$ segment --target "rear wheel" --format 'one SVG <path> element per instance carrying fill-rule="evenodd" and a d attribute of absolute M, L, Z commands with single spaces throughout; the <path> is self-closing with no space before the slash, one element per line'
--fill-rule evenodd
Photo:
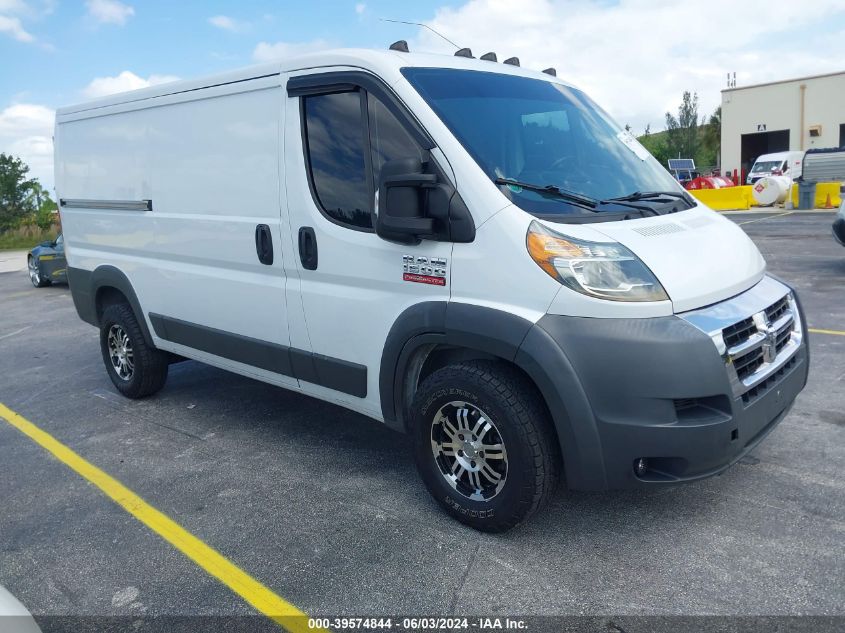
<path fill-rule="evenodd" d="M 131 308 L 126 304 L 116 304 L 110 306 L 104 311 L 100 327 L 101 352 L 108 375 L 115 386 L 124 396 L 131 398 L 141 398 L 157 392 L 164 386 L 168 374 L 169 356 L 153 347 L 146 342 L 139 324 Z"/>
<path fill-rule="evenodd" d="M 33 256 L 29 256 L 28 261 L 28 270 L 31 283 L 37 288 L 45 287 L 51 284 L 50 280 L 45 278 L 41 273 L 39 264 Z"/>
<path fill-rule="evenodd" d="M 550 497 L 559 479 L 560 457 L 548 414 L 535 387 L 519 372 L 506 364 L 490 361 L 472 361 L 448 366 L 430 374 L 419 388 L 413 403 L 415 456 L 419 472 L 430 492 L 448 513 L 460 521 L 482 531 L 500 532 L 510 529 L 537 511 Z"/>

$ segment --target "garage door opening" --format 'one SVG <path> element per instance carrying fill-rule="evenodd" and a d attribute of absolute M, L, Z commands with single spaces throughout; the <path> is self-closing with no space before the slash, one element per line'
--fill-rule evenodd
<path fill-rule="evenodd" d="M 763 154 L 789 150 L 790 133 L 789 130 L 778 130 L 778 131 L 744 134 L 741 137 L 741 167 L 744 173 L 748 172 L 758 157 Z"/>

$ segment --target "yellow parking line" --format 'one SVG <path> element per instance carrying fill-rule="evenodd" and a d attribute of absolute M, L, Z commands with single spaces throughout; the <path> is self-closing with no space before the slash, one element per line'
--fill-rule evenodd
<path fill-rule="evenodd" d="M 845 331 L 841 331 L 824 329 L 820 329 L 808 328 L 808 331 L 811 333 L 823 334 L 841 336 L 845 336 Z"/>
<path fill-rule="evenodd" d="M 83 458 L 66 446 L 25 418 L 0 403 L 0 417 L 43 448 L 76 473 L 97 487 L 116 503 L 203 569 L 239 595 L 258 611 L 293 633 L 303 633 L 317 631 L 307 627 L 308 616 L 246 573 L 218 552 L 149 504 L 118 481 Z"/>

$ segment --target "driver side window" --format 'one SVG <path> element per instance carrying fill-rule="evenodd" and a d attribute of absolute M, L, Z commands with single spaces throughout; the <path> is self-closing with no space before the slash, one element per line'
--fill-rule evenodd
<path fill-rule="evenodd" d="M 360 89 L 353 91 L 303 97 L 304 128 L 308 160 L 308 170 L 316 200 L 324 214 L 333 222 L 360 230 L 372 230 L 372 211 L 381 169 L 385 162 L 400 158 L 423 158 L 423 151 L 397 118 L 377 97 Z"/>
<path fill-rule="evenodd" d="M 416 158 L 423 162 L 423 151 L 399 121 L 380 100 L 371 94 L 368 94 L 368 119 L 372 160 L 374 187 L 377 189 L 382 166 L 388 161 L 406 158 Z"/>

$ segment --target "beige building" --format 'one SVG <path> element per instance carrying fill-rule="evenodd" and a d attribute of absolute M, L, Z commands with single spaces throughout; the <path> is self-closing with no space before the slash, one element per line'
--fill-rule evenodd
<path fill-rule="evenodd" d="M 740 169 L 749 170 L 757 156 L 772 152 L 845 146 L 845 72 L 840 72 L 748 86 L 733 87 L 722 90 L 721 166 L 723 173 Z"/>

